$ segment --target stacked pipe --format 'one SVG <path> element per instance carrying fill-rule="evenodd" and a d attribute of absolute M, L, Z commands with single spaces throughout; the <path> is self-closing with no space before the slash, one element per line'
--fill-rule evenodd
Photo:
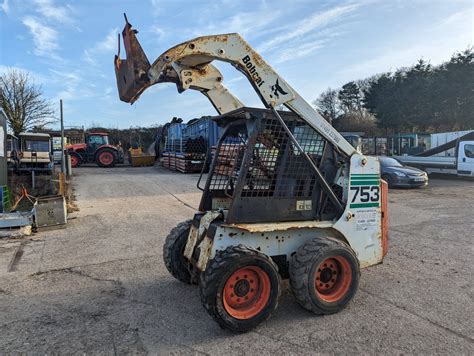
<path fill-rule="evenodd" d="M 209 117 L 202 117 L 204 118 L 191 120 L 188 124 L 176 123 L 170 125 L 168 131 L 168 136 L 166 141 L 164 150 L 161 156 L 161 161 L 164 167 L 184 173 L 193 173 L 202 171 L 208 152 L 208 148 L 216 144 L 220 133 L 220 129 L 214 121 Z"/>
<path fill-rule="evenodd" d="M 190 138 L 174 142 L 170 142 L 167 146 L 168 150 L 162 154 L 162 163 L 164 167 L 184 173 L 192 173 L 199 172 L 202 170 L 205 159 L 207 148 L 204 138 L 200 137 L 201 138 Z"/>

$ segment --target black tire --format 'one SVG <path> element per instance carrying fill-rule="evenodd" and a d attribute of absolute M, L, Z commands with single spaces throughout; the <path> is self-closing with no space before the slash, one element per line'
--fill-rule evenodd
<path fill-rule="evenodd" d="M 269 318 L 271 314 L 277 307 L 281 291 L 281 280 L 276 264 L 267 256 L 255 250 L 246 247 L 242 245 L 228 247 L 222 251 L 218 251 L 215 256 L 208 264 L 206 270 L 200 275 L 200 288 L 201 300 L 205 309 L 222 328 L 238 332 L 248 331 Z M 238 295 L 230 294 L 238 303 L 242 297 L 242 304 L 234 308 L 225 302 L 229 297 L 229 288 Z M 234 276 L 240 273 L 244 273 L 240 280 L 236 277 L 235 287 L 231 284 Z M 245 271 L 251 271 L 248 277 Z M 247 303 L 248 296 L 252 297 Z M 253 285 L 257 290 L 252 289 Z"/>
<path fill-rule="evenodd" d="M 191 226 L 193 220 L 188 220 L 179 224 L 174 228 L 170 232 L 166 238 L 163 248 L 163 258 L 166 268 L 174 278 L 185 283 L 191 284 L 192 280 L 191 275 L 188 269 L 188 265 L 183 254 Z"/>
<path fill-rule="evenodd" d="M 380 177 L 387 183 L 388 187 L 391 187 L 392 183 L 392 179 L 390 175 L 385 174 Z"/>
<path fill-rule="evenodd" d="M 332 238 L 317 238 L 303 244 L 293 256 L 290 265 L 290 285 L 296 300 L 302 307 L 316 314 L 333 314 L 345 308 L 355 294 L 358 288 L 360 273 L 359 262 L 353 250 L 344 243 Z"/>
<path fill-rule="evenodd" d="M 76 168 L 81 166 L 83 162 L 82 163 L 82 159 L 81 155 L 75 152 L 70 152 L 69 155 L 71 156 L 71 160 L 73 159 L 73 157 L 77 159 L 77 165 L 74 166 L 72 163 L 72 161 L 71 164 L 72 168 Z"/>
<path fill-rule="evenodd" d="M 97 165 L 104 168 L 111 168 L 115 166 L 117 162 L 117 153 L 113 150 L 109 148 L 101 148 L 100 151 L 96 153 L 96 158 L 95 160 Z M 102 160 L 101 161 L 101 156 L 105 154 L 112 156 L 111 160 L 106 162 Z"/>

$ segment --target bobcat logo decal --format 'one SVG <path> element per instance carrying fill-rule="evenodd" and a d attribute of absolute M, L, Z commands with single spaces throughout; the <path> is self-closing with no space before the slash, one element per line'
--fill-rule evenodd
<path fill-rule="evenodd" d="M 283 90 L 283 89 L 279 84 L 278 78 L 275 83 L 276 84 L 272 85 L 271 89 L 274 96 L 278 99 L 280 94 L 283 95 L 289 94 Z M 273 97 L 272 94 L 271 97 Z"/>

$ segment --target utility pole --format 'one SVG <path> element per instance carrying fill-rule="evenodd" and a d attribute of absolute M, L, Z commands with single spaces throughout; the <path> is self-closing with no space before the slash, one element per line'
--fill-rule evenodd
<path fill-rule="evenodd" d="M 59 173 L 59 192 L 63 197 L 65 194 L 65 174 L 66 168 L 65 168 L 64 141 L 64 130 L 63 109 L 63 102 L 61 98 L 60 100 L 60 113 L 61 135 L 61 173 Z"/>
<path fill-rule="evenodd" d="M 61 134 L 61 171 L 64 175 L 65 171 L 65 161 L 64 148 L 65 150 L 64 143 L 64 129 L 63 110 L 63 102 L 61 98 L 60 100 L 60 114 Z"/>

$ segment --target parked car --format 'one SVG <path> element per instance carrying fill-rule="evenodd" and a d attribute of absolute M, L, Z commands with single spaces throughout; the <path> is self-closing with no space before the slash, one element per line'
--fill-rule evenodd
<path fill-rule="evenodd" d="M 388 183 L 389 187 L 422 187 L 428 185 L 428 177 L 427 173 L 417 168 L 406 166 L 396 159 L 392 157 L 382 156 L 378 156 L 381 166 L 381 177 Z"/>

